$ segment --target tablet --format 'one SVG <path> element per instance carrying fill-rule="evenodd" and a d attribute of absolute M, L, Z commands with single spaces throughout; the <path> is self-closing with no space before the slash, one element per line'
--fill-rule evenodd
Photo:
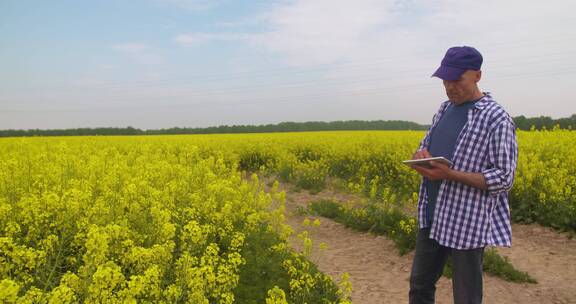
<path fill-rule="evenodd" d="M 407 160 L 403 161 L 403 163 L 410 166 L 411 165 L 416 165 L 428 168 L 432 168 L 431 164 L 430 166 L 430 161 L 435 161 L 443 163 L 450 167 L 454 164 L 449 160 L 443 157 L 430 157 L 432 158 L 427 158 L 411 160 Z"/>

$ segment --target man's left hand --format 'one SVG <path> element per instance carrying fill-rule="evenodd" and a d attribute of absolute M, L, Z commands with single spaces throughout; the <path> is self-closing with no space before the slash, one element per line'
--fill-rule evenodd
<path fill-rule="evenodd" d="M 412 166 L 418 173 L 427 178 L 434 181 L 439 180 L 446 179 L 450 179 L 453 170 L 446 165 L 440 162 L 430 161 L 431 168 L 426 168 L 421 166 L 413 165 Z"/>

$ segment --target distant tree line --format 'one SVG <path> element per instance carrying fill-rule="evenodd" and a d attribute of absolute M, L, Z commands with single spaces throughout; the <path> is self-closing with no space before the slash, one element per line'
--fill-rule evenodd
<path fill-rule="evenodd" d="M 131 127 L 125 128 L 86 128 L 64 129 L 54 129 L 44 130 L 40 129 L 18 130 L 0 130 L 0 137 L 14 137 L 37 136 L 76 136 L 99 135 L 144 135 L 146 132 L 142 130 Z"/>
<path fill-rule="evenodd" d="M 557 119 L 553 119 L 547 116 L 543 116 L 537 117 L 527 118 L 524 116 L 518 116 L 513 118 L 517 128 L 524 130 L 529 130 L 532 128 L 538 130 L 546 129 L 548 130 L 552 129 L 556 126 L 562 129 L 569 129 L 573 130 L 576 129 L 576 114 L 574 114 L 569 117 Z"/>
<path fill-rule="evenodd" d="M 374 121 L 368 121 L 352 120 L 350 121 L 344 121 L 322 122 L 313 121 L 309 122 L 282 122 L 277 124 L 255 125 L 238 125 L 228 126 L 226 125 L 214 127 L 200 128 L 175 128 L 155 130 L 149 130 L 147 134 L 187 134 L 191 133 L 196 134 L 233 133 L 253 133 L 276 132 L 322 131 L 341 130 L 423 130 L 427 127 L 413 122 L 403 121 L 384 121 L 380 120 Z"/>
<path fill-rule="evenodd" d="M 130 127 L 122 128 L 91 128 L 59 129 L 43 130 L 39 129 L 19 130 L 0 130 L 0 137 L 46 136 L 75 136 L 98 135 L 150 135 L 173 134 L 205 134 L 228 133 L 255 133 L 278 132 L 323 131 L 348 130 L 425 130 L 430 126 L 408 121 L 392 120 L 385 121 L 381 120 L 372 121 L 351 120 L 347 121 L 317 122 L 319 121 L 302 122 L 282 122 L 277 124 L 255 125 L 234 125 L 230 126 L 226 125 L 202 128 L 183 128 L 177 127 L 165 129 L 145 130 Z M 529 130 L 534 129 L 539 130 L 546 129 L 550 130 L 557 126 L 562 129 L 570 129 L 572 130 L 576 128 L 576 113 L 571 116 L 566 118 L 555 119 L 545 116 L 527 118 L 524 116 L 518 116 L 513 118 L 517 128 L 524 130 Z"/>
<path fill-rule="evenodd" d="M 172 134 L 205 134 L 228 133 L 254 133 L 277 132 L 321 131 L 340 130 L 426 130 L 428 126 L 418 124 L 413 122 L 396 120 L 392 121 L 385 121 L 381 120 L 373 121 L 352 120 L 350 121 L 316 122 L 282 122 L 277 124 L 255 125 L 234 125 L 230 126 L 226 125 L 202 128 L 183 128 L 177 127 L 165 129 L 147 130 L 136 129 L 132 127 L 122 128 L 89 128 L 67 129 L 42 130 L 38 129 L 24 130 L 0 130 L 0 137 L 39 136 L 74 136 L 97 135 L 149 135 Z"/>

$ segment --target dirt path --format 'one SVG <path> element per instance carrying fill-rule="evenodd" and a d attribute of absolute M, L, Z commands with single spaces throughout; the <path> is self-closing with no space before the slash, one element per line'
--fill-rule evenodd
<path fill-rule="evenodd" d="M 326 218 L 318 217 L 321 221 L 320 227 L 307 227 L 314 241 L 314 252 L 311 258 L 319 267 L 324 272 L 339 280 L 343 272 L 348 272 L 353 288 L 352 301 L 357 304 L 408 303 L 408 282 L 413 255 L 399 256 L 393 242 L 385 237 L 354 231 Z M 484 303 L 555 303 L 576 303 L 576 290 L 574 282 L 576 275 L 576 240 L 569 240 L 566 236 L 536 225 L 513 225 L 513 248 L 498 249 L 502 255 L 509 257 L 512 263 L 521 270 L 527 271 L 538 280 L 539 284 L 521 284 L 511 283 L 485 275 L 484 282 Z M 326 190 L 313 196 L 306 191 L 294 192 L 281 184 L 281 189 L 286 191 L 288 216 L 287 221 L 297 232 L 303 230 L 301 223 L 307 216 L 298 215 L 294 212 L 298 206 L 306 206 L 309 201 L 324 198 L 331 198 L 341 201 L 353 200 L 358 198 L 348 194 L 331 190 Z M 452 303 L 452 289 L 450 280 L 441 277 L 437 287 L 437 303 Z M 294 250 L 301 250 L 301 241 L 295 237 L 290 240 Z M 322 252 L 316 247 L 321 243 L 327 243 L 327 249 Z"/>

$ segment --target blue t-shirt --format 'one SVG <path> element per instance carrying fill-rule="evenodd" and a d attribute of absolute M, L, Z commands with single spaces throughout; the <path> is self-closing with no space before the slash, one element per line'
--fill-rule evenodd
<path fill-rule="evenodd" d="M 468 110 L 473 107 L 477 100 L 473 100 L 459 105 L 450 104 L 444 113 L 437 125 L 432 132 L 430 136 L 430 142 L 428 150 L 432 156 L 437 157 L 443 156 L 448 159 L 452 160 L 457 140 L 461 131 L 468 119 Z M 428 198 L 427 215 L 429 226 L 431 226 L 439 188 L 442 180 L 433 181 L 426 179 L 426 186 Z"/>

